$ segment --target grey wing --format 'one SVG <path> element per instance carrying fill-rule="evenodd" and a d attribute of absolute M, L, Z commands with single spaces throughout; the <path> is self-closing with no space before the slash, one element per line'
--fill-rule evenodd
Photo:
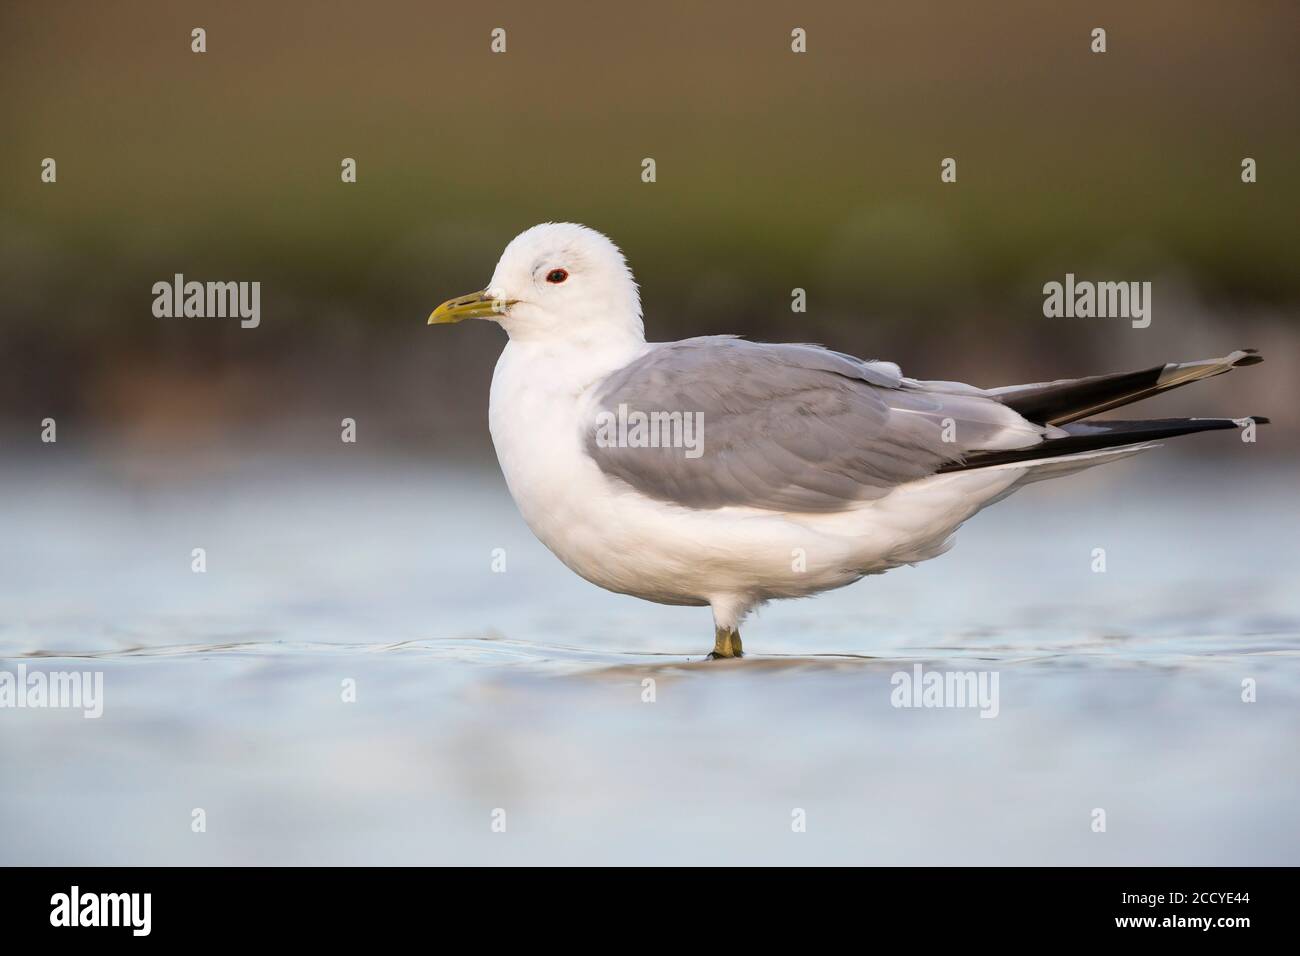
<path fill-rule="evenodd" d="M 585 449 L 603 472 L 654 498 L 698 509 L 734 505 L 781 511 L 826 512 L 842 510 L 856 502 L 881 497 L 900 485 L 929 476 L 975 450 L 1027 447 L 1042 441 L 1044 431 L 981 390 L 957 383 L 921 382 L 904 378 L 893 363 L 865 361 L 815 346 L 753 343 L 723 335 L 654 345 L 632 363 L 612 374 L 596 388 L 586 426 Z M 658 412 L 660 425 L 636 431 L 637 422 L 653 422 Z"/>

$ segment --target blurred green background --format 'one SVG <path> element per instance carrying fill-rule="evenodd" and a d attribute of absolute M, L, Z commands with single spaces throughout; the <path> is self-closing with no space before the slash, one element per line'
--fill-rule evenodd
<path fill-rule="evenodd" d="M 538 220 L 577 220 L 603 230 L 624 248 L 642 285 L 649 338 L 736 331 L 759 339 L 813 341 L 866 356 L 899 360 L 909 374 L 993 385 L 1139 367 L 1251 346 L 1265 349 L 1270 365 L 1149 405 L 1154 413 L 1271 414 L 1273 448 L 1293 445 L 1300 271 L 1296 263 L 1300 159 L 1300 6 L 1279 3 L 852 3 L 203 3 L 167 2 L 6 4 L 0 14 L 0 289 L 3 422 L 31 438 L 46 414 L 80 434 L 112 434 L 120 449 L 207 447 L 222 437 L 260 435 L 279 445 L 337 445 L 339 418 L 356 417 L 362 441 L 418 450 L 485 450 L 487 385 L 504 334 L 486 324 L 427 330 L 424 318 L 440 300 L 484 285 L 505 242 Z M 1139 331 L 1123 320 L 1043 318 L 1041 286 L 1069 271 L 1082 278 L 1154 282 L 1153 326 Z M 151 285 L 179 271 L 189 279 L 261 281 L 262 327 L 243 331 L 235 320 L 154 318 Z M 1107 28 L 1108 53 L 1090 53 L 1090 30 Z M 341 158 L 358 160 L 358 183 L 340 183 Z M 940 183 L 939 162 L 957 158 L 958 183 Z M 808 313 L 790 312 L 791 288 L 807 289 Z M 58 160 L 58 183 L 40 182 L 42 158 Z M 807 30 L 808 53 L 790 52 L 791 28 Z M 1258 160 L 1259 182 L 1240 182 L 1244 156 Z M 507 29 L 507 53 L 489 52 L 492 28 Z M 191 28 L 207 29 L 207 53 L 190 52 Z M 658 182 L 641 182 L 642 158 L 656 159 Z"/>

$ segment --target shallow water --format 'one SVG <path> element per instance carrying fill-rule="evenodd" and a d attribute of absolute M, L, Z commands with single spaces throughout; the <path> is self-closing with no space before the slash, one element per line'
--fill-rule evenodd
<path fill-rule="evenodd" d="M 0 862 L 62 864 L 644 862 L 1300 864 L 1300 603 L 1295 472 L 1236 448 L 1199 463 L 1164 451 L 1021 492 L 968 523 L 950 555 L 806 601 L 772 605 L 746 626 L 744 662 L 702 662 L 713 638 L 707 610 L 660 607 L 603 592 L 575 577 L 530 537 L 495 472 L 404 460 L 248 458 L 209 476 L 155 483 L 76 455 L 8 469 L 0 512 L 0 669 L 103 672 L 104 716 L 57 709 L 0 709 Z M 891 677 L 919 662 L 927 669 L 997 672 L 999 713 L 891 706 Z M 193 547 L 207 549 L 207 573 L 191 573 Z M 206 811 L 206 833 L 191 832 L 193 809 Z M 1106 549 L 1106 573 L 1093 573 L 1094 548 Z M 1256 681 L 1257 701 L 1242 702 L 1243 679 Z M 1092 832 L 1095 807 L 1106 810 L 1106 832 Z M 795 808 L 806 812 L 806 832 L 791 831 Z M 506 832 L 491 831 L 495 809 L 505 809 Z M 356 702 L 342 701 L 343 681 L 356 681 Z M 506 571 L 493 572 L 494 548 L 504 548 Z"/>

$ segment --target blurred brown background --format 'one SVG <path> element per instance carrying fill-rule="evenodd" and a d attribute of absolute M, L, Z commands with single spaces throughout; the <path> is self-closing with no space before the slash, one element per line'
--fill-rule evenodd
<path fill-rule="evenodd" d="M 1275 451 L 1293 448 L 1300 271 L 1296 264 L 1300 158 L 1300 9 L 1293 3 L 1096 3 L 1069 9 L 1033 2 L 651 4 L 191 3 L 6 5 L 0 15 L 0 351 L 0 422 L 22 441 L 36 438 L 41 416 L 58 416 L 61 442 L 111 434 L 117 448 L 173 450 L 255 439 L 279 447 L 337 446 L 339 418 L 356 417 L 361 440 L 433 455 L 453 449 L 485 452 L 487 386 L 504 334 L 487 324 L 428 330 L 424 319 L 440 300 L 484 285 L 505 242 L 538 220 L 579 220 L 606 232 L 625 249 L 640 280 L 651 339 L 717 332 L 811 342 L 901 362 L 908 374 L 993 385 L 1144 366 L 1252 346 L 1266 350 L 1268 365 L 1147 405 L 1153 413 L 1270 414 L 1277 424 L 1261 440 Z M 1069 271 L 1083 279 L 1154 282 L 1154 321 L 1146 330 L 1115 319 L 1044 319 L 1041 286 Z M 261 281 L 262 327 L 243 331 L 233 319 L 155 319 L 150 286 L 179 272 L 189 279 Z M 958 183 L 940 184 L 939 161 L 957 158 Z M 358 183 L 340 183 L 341 158 L 357 158 Z M 790 52 L 791 28 L 808 30 L 808 54 Z M 1091 54 L 1089 32 L 1106 27 L 1109 52 Z M 40 183 L 40 161 L 57 159 L 58 184 Z M 808 313 L 790 312 L 790 289 L 807 289 Z M 206 28 L 208 53 L 190 52 L 190 29 Z M 489 52 L 489 32 L 507 29 L 508 53 Z M 1240 161 L 1257 159 L 1259 183 L 1241 183 Z M 640 182 L 641 158 L 656 158 L 658 182 Z"/>

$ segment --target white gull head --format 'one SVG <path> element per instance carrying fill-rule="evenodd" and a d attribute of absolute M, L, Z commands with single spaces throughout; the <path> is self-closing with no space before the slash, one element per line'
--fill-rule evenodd
<path fill-rule="evenodd" d="M 513 341 L 573 344 L 586 347 L 645 342 L 639 291 L 623 254 L 614 243 L 596 230 L 574 223 L 544 223 L 522 232 L 506 246 L 486 290 L 446 302 L 430 316 L 430 324 L 457 322 L 465 318 L 484 318 L 499 322 Z"/>

